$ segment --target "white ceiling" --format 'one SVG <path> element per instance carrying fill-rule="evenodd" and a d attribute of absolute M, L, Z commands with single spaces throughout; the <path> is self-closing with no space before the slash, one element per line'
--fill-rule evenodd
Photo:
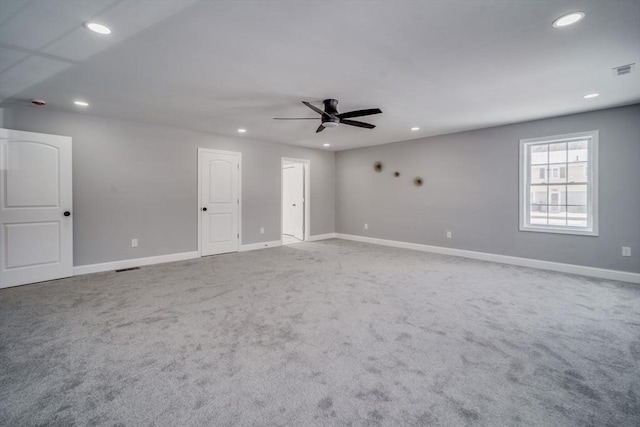
<path fill-rule="evenodd" d="M 438 0 L 324 1 L 58 0 L 0 0 L 0 95 L 6 106 L 42 97 L 48 102 L 47 108 L 160 123 L 214 133 L 323 149 L 323 143 L 330 143 L 332 151 L 367 146 L 640 102 L 640 66 L 630 76 L 614 77 L 611 68 L 631 63 L 640 64 L 640 0 Z M 299 101 L 321 102 L 325 98 L 338 98 L 340 111 L 380 107 L 384 114 L 357 119 L 377 125 L 373 131 L 343 125 L 315 134 L 320 118 Z M 587 14 L 579 24 L 556 30 L 550 25 L 556 17 L 575 10 Z M 97 19 L 113 28 L 112 36 L 97 36 L 81 27 L 89 19 Z M 318 121 L 275 121 L 273 117 L 317 117 Z M 91 103 L 89 108 L 79 112 L 71 103 L 79 97 Z M 599 97 L 585 101 L 583 94 L 601 92 Z M 240 127 L 248 129 L 245 135 L 236 134 Z M 422 129 L 416 133 L 409 130 L 414 125 Z"/>

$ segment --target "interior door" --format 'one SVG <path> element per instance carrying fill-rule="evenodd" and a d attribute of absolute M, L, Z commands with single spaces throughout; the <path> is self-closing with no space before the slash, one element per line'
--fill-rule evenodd
<path fill-rule="evenodd" d="M 282 174 L 283 184 L 282 189 L 283 193 L 282 197 L 283 201 L 282 212 L 282 233 L 288 235 L 294 235 L 294 210 L 293 206 L 295 202 L 293 198 L 293 181 L 295 176 L 295 172 L 292 165 L 285 165 L 283 168 L 283 176 Z"/>
<path fill-rule="evenodd" d="M 42 134 L 4 129 L 0 129 L 0 243 L 2 249 L 0 253 L 0 288 L 72 276 L 73 272 L 72 172 L 72 142 L 70 137 Z"/>
<path fill-rule="evenodd" d="M 293 164 L 292 188 L 291 189 L 292 194 L 291 198 L 292 202 L 292 226 L 293 236 L 300 240 L 304 240 L 304 167 L 302 163 Z"/>
<path fill-rule="evenodd" d="M 240 154 L 221 152 L 211 150 L 199 149 L 199 158 L 200 201 L 201 233 L 201 256 L 233 252 L 237 252 L 239 248 L 239 214 L 240 210 L 239 177 Z"/>
<path fill-rule="evenodd" d="M 300 163 L 291 163 L 283 166 L 283 172 L 282 177 L 283 181 L 282 190 L 282 196 L 283 204 L 282 208 L 283 230 L 283 234 L 294 236 L 299 240 L 304 240 L 304 187 L 304 165 Z"/>

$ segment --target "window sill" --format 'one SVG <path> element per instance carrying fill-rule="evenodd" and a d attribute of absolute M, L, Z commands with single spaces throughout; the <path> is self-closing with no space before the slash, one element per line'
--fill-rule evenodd
<path fill-rule="evenodd" d="M 519 229 L 521 231 L 560 234 L 576 235 L 585 236 L 597 237 L 599 235 L 597 230 L 577 229 L 562 228 L 558 228 L 546 226 L 547 227 L 525 226 L 520 226 Z"/>

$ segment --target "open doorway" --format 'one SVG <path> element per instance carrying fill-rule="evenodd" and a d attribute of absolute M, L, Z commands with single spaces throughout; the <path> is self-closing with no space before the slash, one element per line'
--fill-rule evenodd
<path fill-rule="evenodd" d="M 309 209 L 310 189 L 309 168 L 310 164 L 309 160 L 285 158 L 282 158 L 281 168 L 282 196 L 281 224 L 282 234 L 282 245 L 297 243 L 309 240 Z"/>

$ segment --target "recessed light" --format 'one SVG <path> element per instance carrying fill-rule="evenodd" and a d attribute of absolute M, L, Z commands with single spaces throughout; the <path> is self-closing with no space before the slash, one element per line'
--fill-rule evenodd
<path fill-rule="evenodd" d="M 324 147 L 328 147 L 331 145 L 328 143 L 324 143 L 323 145 Z"/>
<path fill-rule="evenodd" d="M 601 94 L 597 93 L 593 93 L 585 95 L 582 97 L 585 99 L 589 99 L 598 97 Z"/>
<path fill-rule="evenodd" d="M 585 14 L 582 12 L 573 12 L 562 16 L 558 18 L 553 22 L 553 27 L 558 28 L 565 27 L 576 23 L 584 18 Z"/>
<path fill-rule="evenodd" d="M 91 21 L 84 23 L 85 28 L 86 28 L 96 33 L 103 35 L 108 35 L 112 33 L 111 29 L 105 25 L 97 22 Z"/>
<path fill-rule="evenodd" d="M 246 133 L 247 131 L 246 129 L 240 128 L 236 131 L 239 133 Z"/>
<path fill-rule="evenodd" d="M 412 126 L 411 131 L 417 131 L 421 129 L 418 127 L 413 127 Z"/>
<path fill-rule="evenodd" d="M 90 105 L 87 102 L 83 101 L 75 100 L 74 103 L 77 106 L 83 107 L 87 107 Z"/>

